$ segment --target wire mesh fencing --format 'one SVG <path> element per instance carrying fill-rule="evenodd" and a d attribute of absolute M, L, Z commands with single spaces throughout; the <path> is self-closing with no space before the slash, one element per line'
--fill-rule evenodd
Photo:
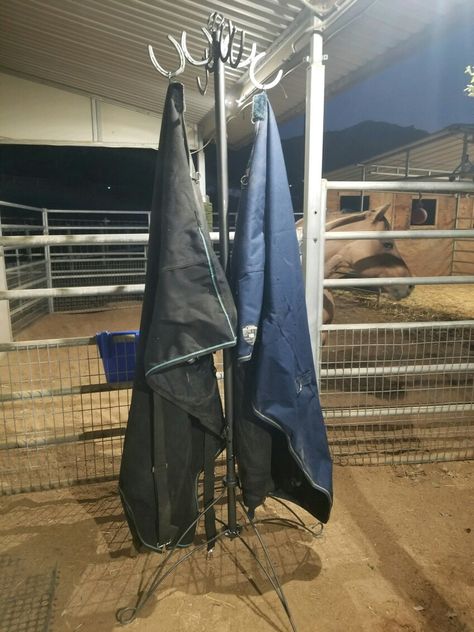
<path fill-rule="evenodd" d="M 65 243 L 61 245 L 31 247 L 9 246 L 3 249 L 5 271 L 0 265 L 0 287 L 5 286 L 9 290 L 26 290 L 44 288 L 74 288 L 93 285 L 98 286 L 140 284 L 144 283 L 147 253 L 147 245 L 133 243 L 111 244 L 100 243 L 79 245 Z M 80 235 L 131 235 L 148 232 L 149 213 L 144 211 L 114 211 L 52 210 L 26 206 L 0 201 L 0 235 L 7 237 L 63 236 L 68 237 Z M 11 299 L 9 305 L 11 326 L 14 336 L 43 315 L 55 311 L 89 310 L 112 302 L 118 299 L 108 294 L 92 296 L 72 296 Z M 142 294 L 126 293 L 117 297 L 121 301 L 132 301 L 141 300 Z"/>
<path fill-rule="evenodd" d="M 2 411 L 2 421 L 0 433 L 0 484 L 2 493 L 39 489 L 88 481 L 108 480 L 118 475 L 124 430 L 127 420 L 130 401 L 130 383 L 117 381 L 108 384 L 96 342 L 95 337 L 9 343 L 0 345 L 0 368 Z M 128 356 L 117 355 L 117 365 L 126 366 Z"/>
<path fill-rule="evenodd" d="M 51 287 L 78 287 L 90 285 L 123 285 L 144 283 L 145 278 L 147 246 L 135 244 L 112 245 L 99 244 L 84 245 L 50 246 Z M 144 233 L 148 232 L 149 212 L 97 211 L 70 211 L 48 210 L 48 232 L 52 235 L 103 235 Z M 104 305 L 112 300 L 110 296 L 80 296 L 57 297 L 53 298 L 55 311 L 66 311 L 84 309 Z M 121 295 L 120 300 L 133 301 L 142 299 L 140 294 Z"/>
<path fill-rule="evenodd" d="M 341 464 L 401 464 L 474 458 L 474 320 L 455 323 L 423 323 L 369 326 L 365 325 L 327 326 L 327 341 L 322 351 L 321 398 L 334 461 Z M 94 337 L 6 343 L 0 345 L 1 416 L 0 443 L 0 489 L 2 494 L 117 478 L 130 401 L 136 339 L 125 334 L 119 338 L 105 365 Z M 218 377 L 222 377 L 222 359 L 219 353 L 214 356 Z"/>
<path fill-rule="evenodd" d="M 364 325 L 326 326 L 327 341 L 322 350 L 321 395 L 333 457 L 337 463 L 358 464 L 389 464 L 474 459 L 474 320 L 455 323 L 418 323 L 374 326 Z"/>
<path fill-rule="evenodd" d="M 8 289 L 32 289 L 46 286 L 48 273 L 46 252 L 44 247 L 30 248 L 10 247 L 3 249 L 5 284 Z M 0 202 L 0 234 L 7 237 L 44 235 L 43 221 L 44 215 L 43 210 L 30 207 L 12 207 Z M 16 333 L 48 312 L 48 301 L 44 298 L 34 298 L 32 299 L 16 299 L 11 301 L 9 306 L 12 331 Z"/>
<path fill-rule="evenodd" d="M 113 348 L 98 347 L 96 336 L 7 343 L 0 344 L 1 423 L 0 428 L 0 495 L 42 489 L 85 482 L 111 480 L 118 477 L 124 437 L 131 397 L 132 381 L 135 369 L 135 353 L 139 338 L 131 333 L 114 335 Z M 219 352 L 214 359 L 219 378 L 222 373 L 222 360 Z"/>

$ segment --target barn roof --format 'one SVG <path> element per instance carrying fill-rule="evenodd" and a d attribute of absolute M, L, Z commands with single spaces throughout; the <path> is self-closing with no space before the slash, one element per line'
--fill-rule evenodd
<path fill-rule="evenodd" d="M 432 179 L 449 179 L 474 180 L 474 124 L 458 124 L 449 126 L 435 133 L 414 142 L 369 158 L 356 164 L 349 165 L 324 174 L 325 179 L 338 181 L 357 180 L 369 180 Z"/>
<path fill-rule="evenodd" d="M 190 50 L 197 57 L 203 49 L 203 37 L 200 29 L 211 11 L 220 11 L 248 32 L 248 41 L 255 41 L 259 51 L 269 51 L 258 72 L 259 79 L 263 80 L 283 64 L 287 70 L 294 69 L 272 93 L 272 103 L 280 121 L 304 109 L 306 68 L 296 63 L 304 57 L 310 32 L 315 28 L 323 32 L 326 52 L 326 96 L 333 96 L 418 46 L 429 28 L 443 29 L 460 20 L 465 20 L 472 9 L 472 0 L 311 0 L 235 0 L 231 3 L 218 0 L 77 0 L 3 0 L 0 4 L 0 71 L 94 96 L 105 101 L 122 104 L 153 113 L 161 113 L 167 81 L 150 66 L 146 47 L 151 42 L 162 65 L 171 69 L 177 66 L 176 52 L 166 38 L 166 34 L 179 35 L 183 28 L 187 31 Z M 196 89 L 194 69 L 189 69 L 182 77 L 187 89 L 187 118 L 189 123 L 199 124 L 206 136 L 212 132 L 212 91 L 203 98 Z M 229 125 L 230 142 L 240 143 L 250 131 L 247 112 L 234 116 Z M 228 71 L 228 85 L 237 97 L 250 89 L 248 73 L 242 69 Z"/>

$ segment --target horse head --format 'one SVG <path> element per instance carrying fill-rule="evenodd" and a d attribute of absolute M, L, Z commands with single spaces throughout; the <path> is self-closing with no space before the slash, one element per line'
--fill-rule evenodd
<path fill-rule="evenodd" d="M 408 277 L 412 276 L 407 265 L 393 240 L 388 237 L 380 239 L 336 240 L 327 240 L 325 254 L 325 278 L 359 278 Z M 341 231 L 391 231 L 391 226 L 385 216 L 390 204 L 378 208 L 360 213 L 347 215 L 330 222 L 326 226 L 326 233 L 334 230 Z M 408 296 L 413 289 L 413 285 L 397 284 L 380 287 L 392 298 L 398 300 Z"/>

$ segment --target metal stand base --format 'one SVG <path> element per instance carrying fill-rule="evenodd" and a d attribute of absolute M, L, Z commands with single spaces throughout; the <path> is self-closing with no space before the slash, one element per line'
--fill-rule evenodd
<path fill-rule="evenodd" d="M 238 538 L 255 560 L 258 566 L 267 578 L 278 597 L 286 614 L 293 632 L 297 631 L 290 609 L 267 547 L 257 527 L 260 524 L 280 524 L 287 527 L 301 529 L 315 537 L 320 537 L 323 526 L 319 523 L 316 530 L 306 526 L 302 519 L 283 501 L 275 497 L 271 498 L 284 506 L 295 518 L 270 517 L 255 520 L 250 514 L 239 499 L 238 503 L 246 518 L 247 524 L 251 527 L 257 538 L 267 565 L 263 564 L 254 550 L 246 541 L 242 533 L 244 527 L 237 523 L 232 529 L 220 519 L 215 518 L 222 526 L 221 531 L 213 538 L 195 546 L 176 561 L 165 571 L 165 567 L 176 553 L 184 550 L 180 545 L 181 541 L 194 526 L 203 518 L 207 511 L 221 500 L 226 494 L 227 489 L 225 481 L 221 492 L 207 508 L 203 510 L 183 534 L 175 545 L 168 549 L 164 546 L 162 552 L 165 556 L 145 588 L 139 592 L 138 599 L 135 606 L 122 608 L 116 612 L 117 621 L 123 625 L 127 625 L 136 619 L 138 615 L 148 601 L 155 593 L 167 577 L 177 570 L 180 565 L 196 553 L 207 549 L 207 558 L 212 557 L 215 544 L 224 538 L 232 540 Z M 225 546 L 224 551 L 229 553 Z"/>

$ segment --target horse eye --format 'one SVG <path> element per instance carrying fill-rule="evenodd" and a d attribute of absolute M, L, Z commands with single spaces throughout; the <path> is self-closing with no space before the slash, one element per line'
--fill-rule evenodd
<path fill-rule="evenodd" d="M 392 242 L 383 242 L 383 247 L 386 249 L 393 249 L 394 245 Z"/>

